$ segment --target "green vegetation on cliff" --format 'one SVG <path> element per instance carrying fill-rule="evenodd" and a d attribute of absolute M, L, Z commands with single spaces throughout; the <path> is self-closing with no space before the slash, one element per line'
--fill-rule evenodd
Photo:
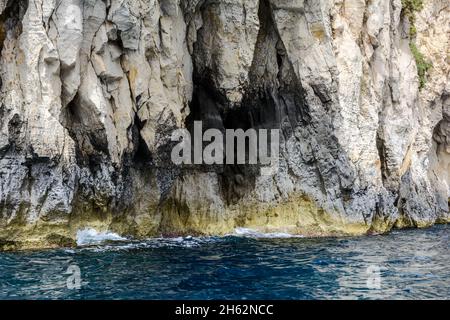
<path fill-rule="evenodd" d="M 432 66 L 432 64 L 425 59 L 424 55 L 420 52 L 415 43 L 411 42 L 410 44 L 410 48 L 416 62 L 418 76 L 419 78 L 419 88 L 421 89 L 425 86 L 426 82 L 427 73 Z"/>
<path fill-rule="evenodd" d="M 402 10 L 403 16 L 407 18 L 409 20 L 410 24 L 410 29 L 409 31 L 411 38 L 415 37 L 415 36 L 417 32 L 415 25 L 415 12 L 419 11 L 423 9 L 423 0 L 402 0 Z"/>
<path fill-rule="evenodd" d="M 409 28 L 410 44 L 410 48 L 413 56 L 416 62 L 419 81 L 419 89 L 422 89 L 426 85 L 427 74 L 429 70 L 433 65 L 425 59 L 424 55 L 420 52 L 415 43 L 415 39 L 417 32 L 415 24 L 416 19 L 415 17 L 415 13 L 423 9 L 424 0 L 402 0 L 402 11 L 403 17 L 407 18 L 410 24 Z"/>

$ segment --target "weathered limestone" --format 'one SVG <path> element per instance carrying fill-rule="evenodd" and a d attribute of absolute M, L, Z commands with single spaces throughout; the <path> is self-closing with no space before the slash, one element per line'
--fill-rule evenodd
<path fill-rule="evenodd" d="M 0 0 L 0 250 L 73 245 L 77 230 L 88 227 L 117 232 L 124 236 L 142 238 L 164 234 L 228 234 L 238 227 L 249 227 L 271 232 L 279 230 L 313 236 L 385 232 L 394 227 L 419 227 L 449 221 L 450 175 L 450 6 L 446 0 L 428 0 L 416 15 L 417 38 L 410 39 L 408 19 L 402 14 L 402 0 L 315 0 Z M 191 127 L 194 120 L 203 120 L 205 128 L 279 128 L 282 132 L 280 167 L 272 176 L 261 176 L 255 168 L 238 166 L 180 168 L 170 164 L 171 132 L 178 128 Z M 410 48 L 411 40 L 432 65 L 424 88 L 419 90 L 416 62 Z"/>

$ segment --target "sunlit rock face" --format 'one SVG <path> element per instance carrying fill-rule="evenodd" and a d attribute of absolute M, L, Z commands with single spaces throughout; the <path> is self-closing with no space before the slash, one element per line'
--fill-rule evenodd
<path fill-rule="evenodd" d="M 415 13 L 417 34 L 414 40 L 419 50 L 432 65 L 425 85 L 420 91 L 416 61 L 410 49 L 409 21 L 403 14 L 401 0 L 334 0 L 19 0 L 0 0 L 1 93 L 0 100 L 0 249 L 64 246 L 73 244 L 78 230 L 86 228 L 115 231 L 122 236 L 142 238 L 158 235 L 195 234 L 228 234 L 238 227 L 249 227 L 269 232 L 282 231 L 313 236 L 385 232 L 394 227 L 425 226 L 449 220 L 450 172 L 450 106 L 449 57 L 450 7 L 446 0 L 427 0 L 422 10 Z M 200 167 L 181 168 L 170 164 L 171 134 L 176 128 L 191 128 L 195 120 L 203 121 L 205 128 L 230 129 L 266 128 L 282 130 L 279 170 L 269 177 L 247 167 L 226 165 L 210 170 Z"/>

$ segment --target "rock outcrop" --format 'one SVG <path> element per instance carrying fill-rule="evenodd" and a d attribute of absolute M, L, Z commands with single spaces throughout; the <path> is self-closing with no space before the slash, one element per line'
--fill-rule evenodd
<path fill-rule="evenodd" d="M 386 232 L 394 227 L 421 227 L 449 221 L 450 171 L 450 6 L 447 0 L 428 0 L 414 16 L 416 35 L 410 35 L 411 20 L 406 17 L 400 0 L 0 0 L 1 91 L 0 100 L 0 249 L 15 249 L 73 245 L 77 229 L 91 227 L 137 238 L 181 234 L 227 234 L 237 227 L 250 227 L 265 231 L 279 230 L 313 236 Z M 248 166 L 181 167 L 170 164 L 171 134 L 176 128 L 191 128 L 195 120 L 202 120 L 206 127 L 221 129 L 277 128 L 282 131 L 278 171 L 267 177 Z M 424 87 L 420 91 L 416 60 L 410 48 L 411 41 L 431 64 Z"/>

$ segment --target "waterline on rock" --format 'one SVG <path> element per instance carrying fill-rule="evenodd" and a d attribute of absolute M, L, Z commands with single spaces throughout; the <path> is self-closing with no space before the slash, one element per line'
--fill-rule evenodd
<path fill-rule="evenodd" d="M 278 232 L 266 233 L 258 231 L 254 229 L 249 228 L 245 228 L 239 227 L 241 228 L 236 228 L 234 232 L 236 232 L 231 236 L 237 236 L 255 238 L 269 238 L 273 239 L 282 238 L 304 238 L 304 236 L 300 235 L 296 235 L 282 232 Z"/>

